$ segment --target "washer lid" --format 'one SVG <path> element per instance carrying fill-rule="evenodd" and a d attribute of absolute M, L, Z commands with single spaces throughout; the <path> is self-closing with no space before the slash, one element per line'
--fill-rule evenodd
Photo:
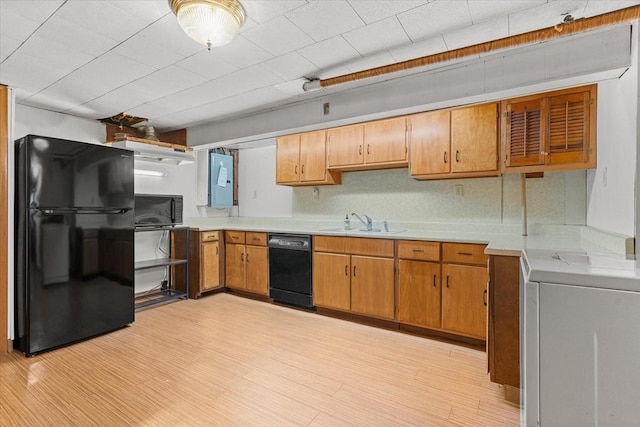
<path fill-rule="evenodd" d="M 541 282 L 624 290 L 640 292 L 640 260 L 633 256 L 628 256 L 617 254 L 596 254 L 584 252 L 570 252 L 546 250 L 526 249 L 523 255 L 524 266 L 528 269 L 528 280 L 532 282 Z"/>

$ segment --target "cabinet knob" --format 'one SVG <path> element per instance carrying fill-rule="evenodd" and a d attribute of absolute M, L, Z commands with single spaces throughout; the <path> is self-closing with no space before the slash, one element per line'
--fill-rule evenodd
<path fill-rule="evenodd" d="M 301 167 L 301 174 L 304 174 L 304 163 Z"/>
<path fill-rule="evenodd" d="M 447 162 L 447 151 L 444 151 L 443 158 L 444 163 L 446 164 Z"/>
<path fill-rule="evenodd" d="M 348 276 L 348 265 L 345 265 L 345 276 Z"/>
<path fill-rule="evenodd" d="M 244 253 L 241 253 L 241 261 L 244 262 Z"/>
<path fill-rule="evenodd" d="M 298 172 L 298 166 L 296 165 L 294 169 L 294 174 L 296 174 L 297 176 Z"/>
<path fill-rule="evenodd" d="M 359 155 L 362 155 L 362 145 L 359 145 Z"/>
<path fill-rule="evenodd" d="M 353 266 L 353 276 L 356 277 L 356 266 Z"/>
<path fill-rule="evenodd" d="M 459 152 L 460 151 L 456 150 L 456 162 L 457 162 L 461 161 L 459 159 Z"/>
<path fill-rule="evenodd" d="M 483 292 L 483 305 L 486 306 L 487 306 L 487 292 L 486 288 Z"/>
<path fill-rule="evenodd" d="M 446 287 L 449 288 L 449 277 L 447 274 L 446 279 Z"/>
<path fill-rule="evenodd" d="M 370 154 L 370 144 L 367 144 L 367 154 Z"/>
<path fill-rule="evenodd" d="M 435 287 L 437 286 L 436 281 L 437 276 L 435 273 L 433 276 L 433 286 Z"/>

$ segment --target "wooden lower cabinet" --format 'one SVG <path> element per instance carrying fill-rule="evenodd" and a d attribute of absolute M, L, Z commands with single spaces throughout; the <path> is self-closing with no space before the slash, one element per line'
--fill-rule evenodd
<path fill-rule="evenodd" d="M 349 255 L 329 253 L 314 253 L 313 258 L 313 282 L 314 304 L 318 306 L 347 311 L 351 310 L 351 268 Z"/>
<path fill-rule="evenodd" d="M 427 328 L 441 328 L 441 286 L 440 273 L 441 267 L 439 263 L 400 259 L 399 264 L 399 283 L 398 318 L 399 322 Z"/>
<path fill-rule="evenodd" d="M 317 236 L 314 240 L 313 270 L 314 304 L 319 307 L 339 310 L 393 321 L 395 316 L 394 248 L 392 240 Z"/>
<path fill-rule="evenodd" d="M 491 256 L 489 267 L 490 274 L 489 291 L 488 338 L 487 342 L 488 364 L 491 381 L 516 388 L 520 388 L 520 348 L 519 325 L 519 276 L 520 272 L 519 257 L 509 256 Z"/>
<path fill-rule="evenodd" d="M 352 273 L 351 282 L 351 311 L 355 313 L 388 319 L 393 319 L 395 310 L 394 273 L 394 260 L 374 257 L 358 256 L 351 256 Z"/>
<path fill-rule="evenodd" d="M 247 245 L 245 249 L 245 287 L 247 291 L 263 295 L 269 295 L 268 261 L 268 248 L 264 246 L 255 246 Z"/>
<path fill-rule="evenodd" d="M 486 267 L 449 264 L 442 264 L 442 328 L 446 330 L 484 339 L 486 338 L 487 298 L 487 287 L 488 275 Z"/>
<path fill-rule="evenodd" d="M 222 246 L 221 237 L 223 231 L 216 230 L 214 231 L 191 231 L 189 239 L 190 252 L 189 259 L 189 298 L 197 298 L 208 291 L 223 288 L 223 269 L 221 268 Z M 176 237 L 176 245 L 181 244 L 182 235 Z M 176 275 L 177 280 L 183 277 L 182 273 Z M 176 266 L 179 273 L 180 266 Z M 182 283 L 179 288 L 184 289 Z"/>
<path fill-rule="evenodd" d="M 243 290 L 257 294 L 268 296 L 269 292 L 268 259 L 268 249 L 266 246 L 266 233 L 243 232 L 233 231 L 226 231 L 224 239 L 228 242 L 238 242 L 236 243 L 227 243 L 225 247 L 225 285 L 230 288 Z"/>

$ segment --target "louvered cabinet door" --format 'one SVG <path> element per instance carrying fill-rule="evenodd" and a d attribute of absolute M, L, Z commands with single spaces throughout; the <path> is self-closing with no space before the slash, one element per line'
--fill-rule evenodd
<path fill-rule="evenodd" d="M 537 165 L 543 165 L 545 161 L 543 146 L 544 128 L 543 130 L 544 105 L 543 98 L 528 101 L 515 103 L 504 103 L 503 109 L 506 113 L 503 117 L 503 127 L 506 131 L 506 166 L 511 167 Z"/>
<path fill-rule="evenodd" d="M 581 92 L 566 95 L 547 98 L 548 108 L 547 139 L 549 147 L 545 150 L 546 164 L 586 163 L 589 159 L 589 122 L 590 92 Z"/>

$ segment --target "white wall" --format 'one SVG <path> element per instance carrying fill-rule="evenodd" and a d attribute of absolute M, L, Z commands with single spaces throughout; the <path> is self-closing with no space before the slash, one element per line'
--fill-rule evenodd
<path fill-rule="evenodd" d="M 275 171 L 276 165 L 276 152 L 275 145 L 263 147 L 239 150 L 238 202 L 239 206 L 239 216 L 248 217 L 292 217 L 292 187 L 275 185 L 276 177 Z"/>
<path fill-rule="evenodd" d="M 598 112 L 597 123 L 598 127 L 597 144 L 597 169 L 588 171 L 588 197 L 587 224 L 600 229 L 631 236 L 635 236 L 636 204 L 636 187 L 638 132 L 638 95 L 639 63 L 638 56 L 639 44 L 638 25 L 634 23 L 632 42 L 632 65 L 620 79 L 601 82 L 598 86 Z"/>
<path fill-rule="evenodd" d="M 92 120 L 21 105 L 16 105 L 15 112 L 15 126 L 13 130 L 13 135 L 14 139 L 18 139 L 29 134 L 45 136 L 98 144 L 104 142 L 106 134 L 104 125 L 95 120 Z"/>

